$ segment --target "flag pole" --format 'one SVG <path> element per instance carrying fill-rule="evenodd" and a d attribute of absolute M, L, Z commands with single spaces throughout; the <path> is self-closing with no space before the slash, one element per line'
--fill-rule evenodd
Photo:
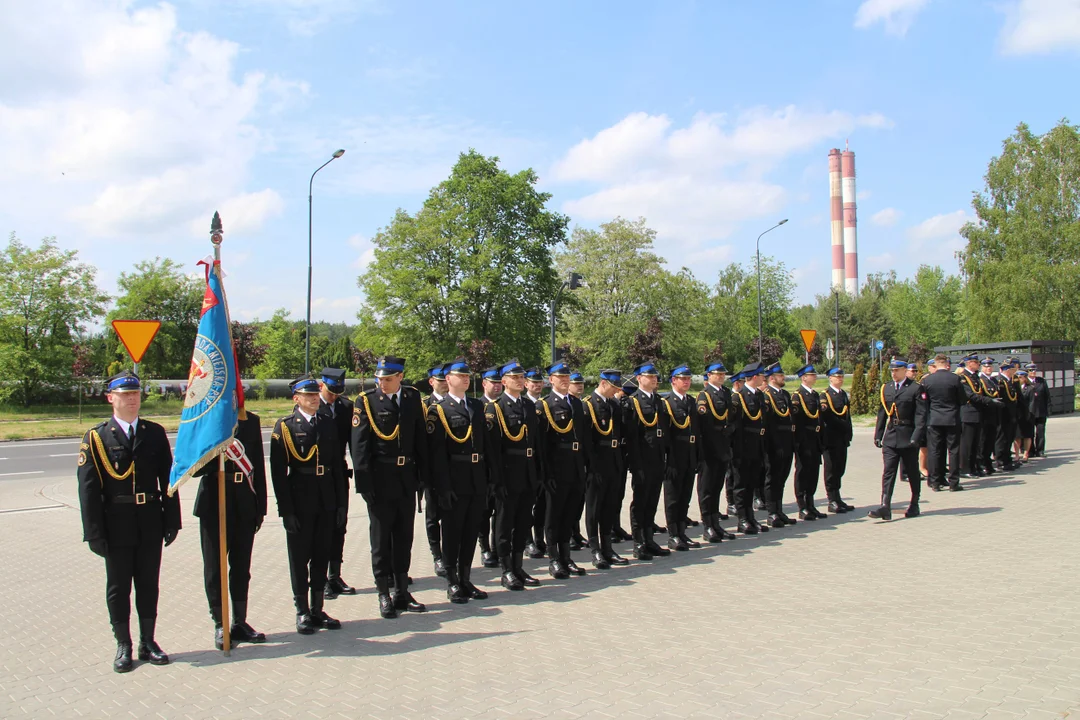
<path fill-rule="evenodd" d="M 221 598 L 221 615 L 223 630 L 223 652 L 226 657 L 230 657 L 231 641 L 229 610 L 228 569 L 227 548 L 225 474 L 225 453 L 221 452 L 218 457 L 218 514 L 219 536 L 219 567 Z M 215 263 L 220 262 L 220 248 L 222 240 L 223 230 L 219 214 L 215 212 L 211 227 L 211 241 L 214 247 L 214 257 Z M 221 266 L 216 266 L 212 271 L 217 271 Z"/>

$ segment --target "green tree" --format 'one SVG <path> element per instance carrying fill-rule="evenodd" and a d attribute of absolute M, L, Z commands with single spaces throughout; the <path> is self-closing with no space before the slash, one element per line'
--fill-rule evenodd
<path fill-rule="evenodd" d="M 109 312 L 107 319 L 158 320 L 163 323 L 140 364 L 140 374 L 147 377 L 187 378 L 205 291 L 205 280 L 198 274 L 188 275 L 184 273 L 181 265 L 170 259 L 157 258 L 136 263 L 133 272 L 121 272 L 117 283 L 121 293 L 113 310 Z M 126 354 L 113 332 L 114 356 L 126 360 Z"/>
<path fill-rule="evenodd" d="M 511 175 L 498 167 L 498 159 L 471 151 L 461 154 L 448 179 L 433 189 L 415 216 L 399 209 L 390 225 L 373 238 L 375 259 L 357 281 L 366 298 L 359 313 L 360 331 L 365 343 L 378 353 L 393 353 L 423 367 L 455 355 L 458 343 L 490 338 L 497 358 L 515 356 L 525 363 L 539 362 L 546 335 L 546 306 L 558 287 L 552 259 L 552 248 L 565 241 L 568 218 L 545 208 L 551 194 L 536 191 L 537 176 L 530 168 Z"/>
<path fill-rule="evenodd" d="M 978 219 L 960 229 L 968 245 L 959 254 L 961 271 L 966 281 L 964 340 L 979 342 L 1031 338 L 1080 340 L 1080 147 L 1080 129 L 1065 119 L 1044 135 L 1035 135 L 1026 124 L 1020 124 L 1003 145 L 1001 154 L 990 161 L 983 191 L 975 194 L 972 204 Z"/>
<path fill-rule="evenodd" d="M 733 263 L 720 271 L 712 292 L 703 321 L 703 334 L 709 342 L 721 341 L 729 353 L 723 360 L 731 369 L 757 359 L 758 319 L 757 269 L 755 262 L 745 266 Z M 791 316 L 795 285 L 790 273 L 783 262 L 774 261 L 771 257 L 761 257 L 762 330 L 764 355 L 778 360 L 783 353 L 783 348 L 801 342 Z M 780 344 L 779 352 L 771 346 L 770 338 Z"/>
<path fill-rule="evenodd" d="M 278 309 L 270 320 L 260 325 L 256 337 L 256 342 L 266 348 L 262 361 L 255 369 L 256 376 L 261 379 L 283 378 L 287 379 L 295 377 L 302 373 L 304 369 L 305 339 L 304 323 L 289 320 L 289 312 L 284 309 Z M 312 356 L 317 357 L 315 338 L 312 337 Z"/>
<path fill-rule="evenodd" d="M 883 309 L 885 318 L 894 335 L 893 339 L 902 354 L 909 357 L 914 354 L 925 355 L 925 348 L 950 344 L 962 335 L 961 327 L 962 319 L 961 306 L 963 295 L 962 284 L 959 277 L 947 274 L 938 266 L 921 265 L 917 271 L 915 277 L 890 285 L 883 297 Z"/>
<path fill-rule="evenodd" d="M 60 250 L 54 238 L 45 238 L 36 250 L 25 245 L 12 232 L 8 245 L 0 254 L 0 370 L 9 382 L 0 384 L 0 397 L 11 397 L 26 406 L 49 393 L 49 387 L 71 383 L 75 342 L 85 331 L 85 324 L 103 315 L 108 298 L 95 284 L 96 268 L 77 261 L 77 252 Z"/>
<path fill-rule="evenodd" d="M 633 221 L 618 217 L 597 229 L 575 228 L 566 249 L 558 254 L 556 262 L 562 276 L 574 270 L 583 276 L 585 285 L 563 296 L 560 305 L 562 319 L 559 336 L 562 344 L 579 348 L 584 360 L 582 372 L 594 374 L 604 367 L 627 367 L 634 363 L 630 349 L 636 335 L 645 331 L 646 326 L 653 317 L 663 326 L 658 354 L 680 362 L 695 362 L 705 349 L 699 322 L 708 290 L 685 267 L 674 273 L 663 266 L 665 260 L 653 251 L 656 234 L 643 217 Z"/>
<path fill-rule="evenodd" d="M 864 371 L 864 367 L 862 363 L 857 363 L 852 376 L 852 381 L 850 393 L 850 405 L 852 415 L 858 415 L 867 414 L 869 411 L 869 402 L 867 385 Z"/>
<path fill-rule="evenodd" d="M 880 374 L 879 366 L 877 362 L 871 364 L 866 383 L 867 405 L 867 412 L 876 412 L 876 408 L 875 403 L 882 384 Z"/>

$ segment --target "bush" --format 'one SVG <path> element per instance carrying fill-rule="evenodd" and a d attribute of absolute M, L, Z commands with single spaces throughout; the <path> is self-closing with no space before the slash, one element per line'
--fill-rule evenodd
<path fill-rule="evenodd" d="M 869 401 L 863 363 L 859 363 L 855 367 L 852 379 L 850 399 L 851 415 L 866 415 L 869 411 Z"/>

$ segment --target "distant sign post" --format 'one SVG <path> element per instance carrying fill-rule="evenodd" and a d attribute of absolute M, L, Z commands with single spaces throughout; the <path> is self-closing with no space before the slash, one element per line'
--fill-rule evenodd
<path fill-rule="evenodd" d="M 831 363 L 833 360 L 835 355 L 834 344 L 833 340 L 830 338 L 827 342 L 825 353 L 827 360 Z"/>
<path fill-rule="evenodd" d="M 806 352 L 806 364 L 809 364 L 809 352 L 816 338 L 816 330 L 810 330 L 804 329 L 799 331 L 802 338 Z"/>
<path fill-rule="evenodd" d="M 134 362 L 134 372 L 138 375 L 138 367 L 148 347 L 160 329 L 161 322 L 156 320 L 114 320 L 111 324 L 117 335 Z"/>

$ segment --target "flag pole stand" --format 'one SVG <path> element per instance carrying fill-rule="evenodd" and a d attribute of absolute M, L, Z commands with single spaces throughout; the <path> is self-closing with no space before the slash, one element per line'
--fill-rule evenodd
<path fill-rule="evenodd" d="M 221 598 L 221 615 L 223 630 L 223 652 L 226 657 L 231 656 L 231 635 L 230 628 L 227 545 L 226 520 L 225 465 L 225 453 L 221 452 L 218 457 L 218 501 L 219 567 Z M 220 262 L 222 236 L 223 234 L 219 215 L 215 212 L 211 228 L 211 239 L 214 249 L 214 260 Z"/>

